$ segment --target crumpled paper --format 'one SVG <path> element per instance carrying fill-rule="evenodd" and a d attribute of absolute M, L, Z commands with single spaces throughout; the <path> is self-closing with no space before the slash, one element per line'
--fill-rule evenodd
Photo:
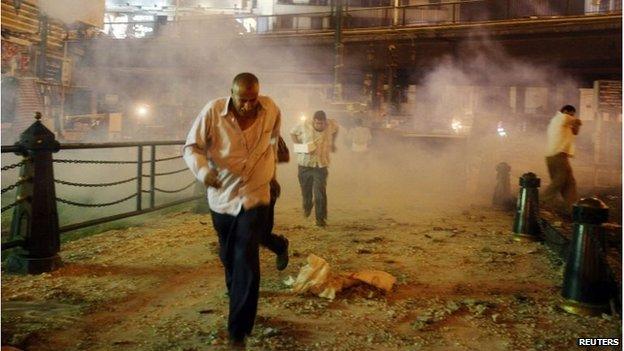
<path fill-rule="evenodd" d="M 307 258 L 307 264 L 300 271 L 297 277 L 292 284 L 292 291 L 301 294 L 308 292 L 315 294 L 321 297 L 333 300 L 338 292 L 355 285 L 364 283 L 382 289 L 387 292 L 391 291 L 396 282 L 396 278 L 387 272 L 375 270 L 364 270 L 353 273 L 332 273 L 329 264 L 322 258 L 311 253 Z"/>

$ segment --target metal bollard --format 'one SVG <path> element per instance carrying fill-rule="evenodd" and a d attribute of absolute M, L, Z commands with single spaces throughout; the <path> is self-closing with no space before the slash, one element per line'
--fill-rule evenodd
<path fill-rule="evenodd" d="M 506 208 L 509 204 L 511 198 L 510 193 L 510 175 L 511 167 L 505 162 L 501 162 L 496 166 L 497 176 L 497 182 L 494 193 L 492 201 L 492 206 L 500 208 Z"/>
<path fill-rule="evenodd" d="M 608 208 L 601 200 L 594 198 L 583 198 L 573 206 L 573 215 L 574 225 L 573 236 L 566 264 L 562 292 L 565 301 L 561 306 L 566 312 L 582 315 L 598 315 L 609 311 L 609 304 L 611 284 L 609 280 L 603 241 L 600 235 L 600 225 L 608 220 Z"/>
<path fill-rule="evenodd" d="M 514 237 L 512 238 L 516 241 L 538 241 L 542 239 L 539 237 L 540 229 L 538 221 L 539 209 L 539 198 L 538 189 L 540 186 L 540 179 L 534 173 L 530 172 L 522 175 L 519 179 L 520 188 L 516 208 L 516 213 L 513 226 Z"/>
<path fill-rule="evenodd" d="M 10 235 L 11 239 L 20 239 L 25 242 L 17 251 L 9 255 L 6 260 L 6 272 L 36 274 L 52 271 L 62 265 L 58 253 L 60 249 L 60 238 L 53 169 L 52 154 L 59 151 L 60 146 L 53 133 L 46 128 L 41 122 L 41 115 L 38 111 L 35 116 L 36 121 L 20 135 L 20 140 L 15 144 L 22 150 L 18 153 L 33 161 L 24 165 L 20 173 L 21 179 L 30 179 L 18 188 L 18 196 L 23 200 L 15 207 Z"/>

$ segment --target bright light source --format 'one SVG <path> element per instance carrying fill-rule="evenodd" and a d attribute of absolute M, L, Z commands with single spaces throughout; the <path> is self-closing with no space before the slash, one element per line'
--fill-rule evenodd
<path fill-rule="evenodd" d="M 451 127 L 455 133 L 459 133 L 462 129 L 463 128 L 461 120 L 453 119 L 451 125 Z"/>
<path fill-rule="evenodd" d="M 141 105 L 137 105 L 135 111 L 138 117 L 145 117 L 148 115 L 149 111 L 149 106 L 142 104 Z"/>
<path fill-rule="evenodd" d="M 303 114 L 301 114 L 300 119 L 301 121 L 305 121 L 306 120 L 306 116 Z"/>
<path fill-rule="evenodd" d="M 498 123 L 497 132 L 500 137 L 507 137 L 508 135 L 504 128 L 503 129 L 502 122 L 500 122 Z"/>

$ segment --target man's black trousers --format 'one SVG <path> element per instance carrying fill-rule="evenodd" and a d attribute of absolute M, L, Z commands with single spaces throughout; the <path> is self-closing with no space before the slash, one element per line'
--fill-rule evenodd
<path fill-rule="evenodd" d="M 230 338 L 234 340 L 241 340 L 252 332 L 256 315 L 259 292 L 260 275 L 259 256 L 259 245 L 267 246 L 271 250 L 280 254 L 286 246 L 282 239 L 273 235 L 268 231 L 272 222 L 271 206 L 261 206 L 248 210 L 242 209 L 240 213 L 236 216 L 221 214 L 211 211 L 213 225 L 218 235 L 220 247 L 219 255 L 225 270 L 225 280 L 229 295 L 229 306 L 228 329 Z"/>
<path fill-rule="evenodd" d="M 218 234 L 220 246 L 220 258 L 225 270 L 225 278 L 230 300 L 229 305 L 228 330 L 230 338 L 234 340 L 242 340 L 251 333 L 256 315 L 259 291 L 260 276 L 259 257 L 259 244 L 267 224 L 269 207 L 262 206 L 248 210 L 242 209 L 240 213 L 236 216 L 221 214 L 212 211 L 212 217 L 213 225 Z"/>
<path fill-rule="evenodd" d="M 277 198 L 271 196 L 271 201 L 270 206 L 268 211 L 267 228 L 263 237 L 260 244 L 268 249 L 277 255 L 282 254 L 286 248 L 286 240 L 283 236 L 279 235 L 273 233 L 274 221 L 274 215 Z"/>
<path fill-rule="evenodd" d="M 327 201 L 326 188 L 328 173 L 327 167 L 310 167 L 298 166 L 298 176 L 302 194 L 303 202 L 303 208 L 306 216 L 310 214 L 314 203 L 316 219 L 318 221 L 324 221 L 327 217 Z"/>

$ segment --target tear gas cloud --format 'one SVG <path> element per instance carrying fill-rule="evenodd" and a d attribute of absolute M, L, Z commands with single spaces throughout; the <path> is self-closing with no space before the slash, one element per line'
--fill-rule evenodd
<path fill-rule="evenodd" d="M 441 174 L 429 173 L 434 177 L 440 177 L 449 183 L 457 182 L 455 188 L 471 201 L 479 200 L 484 201 L 491 199 L 496 177 L 495 167 L 500 162 L 506 162 L 512 166 L 512 187 L 521 174 L 531 171 L 542 177 L 546 184 L 548 178 L 544 160 L 546 141 L 545 127 L 558 108 L 565 104 L 576 104 L 576 101 L 566 101 L 564 97 L 578 95 L 579 84 L 562 72 L 555 66 L 535 65 L 509 56 L 501 46 L 479 33 L 479 37 L 474 37 L 460 44 L 457 57 L 447 56 L 437 59 L 433 69 L 423 78 L 409 98 L 415 100 L 408 104 L 409 113 L 413 118 L 411 127 L 415 129 L 425 127 L 429 129 L 449 131 L 454 124 L 460 123 L 466 133 L 463 147 L 440 153 L 433 164 L 453 164 L 457 166 L 454 172 Z M 539 95 L 533 100 L 527 91 L 525 106 L 526 112 L 533 112 L 534 120 L 527 120 L 527 115 L 515 110 L 518 87 L 527 87 L 543 93 L 558 94 L 559 100 L 555 103 L 556 108 L 551 111 L 545 109 L 548 104 L 546 94 Z M 423 168 L 432 169 L 432 164 L 422 163 Z M 413 163 L 416 157 L 406 160 Z M 550 92 L 545 91 L 545 87 L 550 87 Z M 465 186 L 461 191 L 461 182 Z"/>
<path fill-rule="evenodd" d="M 104 7 L 104 2 L 102 1 L 65 0 L 38 0 L 37 3 L 43 15 L 59 20 L 67 25 L 71 25 L 79 21 L 96 25 L 100 25 L 102 23 L 102 19 L 100 16 Z"/>
<path fill-rule="evenodd" d="M 460 56 L 432 58 L 433 68 L 417 83 L 410 100 L 404 109 L 412 120 L 403 128 L 415 130 L 429 123 L 429 129 L 446 128 L 446 134 L 452 134 L 453 117 L 472 129 L 466 137 L 441 139 L 434 142 L 419 138 L 408 142 L 397 137 L 383 137 L 385 131 L 375 133 L 370 152 L 367 156 L 349 153 L 346 137 L 348 123 L 341 127 L 338 152 L 332 156 L 328 189 L 330 212 L 341 207 L 366 209 L 379 208 L 404 213 L 417 209 L 434 208 L 444 209 L 469 203 L 489 201 L 494 188 L 496 163 L 504 161 L 512 166 L 512 185 L 523 172 L 534 171 L 546 181 L 547 176 L 543 157 L 546 138 L 544 129 L 523 130 L 512 108 L 514 86 L 557 87 L 558 92 L 578 91 L 579 85 L 552 66 L 538 66 L 509 57 L 503 49 L 479 33 L 478 37 L 468 39 L 459 46 Z M 219 20 L 211 24 L 198 25 L 190 20 L 168 24 L 161 29 L 162 38 L 143 40 L 94 40 L 90 45 L 90 55 L 81 63 L 74 76 L 77 85 L 87 86 L 100 93 L 118 96 L 124 117 L 124 134 L 138 139 L 184 139 L 192 122 L 204 104 L 214 98 L 228 95 L 232 77 L 239 72 L 254 72 L 260 77 L 261 94 L 270 95 L 282 109 L 282 134 L 293 152 L 288 131 L 300 121 L 301 114 L 311 115 L 315 110 L 329 108 L 327 89 L 332 81 L 333 55 L 332 48 L 321 49 L 296 43 L 286 46 L 258 45 L 258 39 L 240 38 L 240 28 Z M 283 187 L 282 206 L 297 206 L 300 196 L 296 173 L 296 158 L 293 154 L 290 164 L 278 166 L 278 179 Z M 162 107 L 153 126 L 142 123 L 129 112 L 137 102 Z M 495 132 L 499 120 L 509 123 L 509 136 L 505 139 Z M 189 177 L 175 177 L 167 186 L 175 189 L 184 185 Z M 112 171 L 100 170 L 105 179 L 90 179 L 94 182 L 111 181 Z M 542 111 L 543 125 L 557 111 Z M 107 202 L 97 191 L 97 202 Z M 65 175 L 59 168 L 57 176 Z M 344 95 L 358 95 L 356 91 Z M 478 121 L 486 121 L 481 127 Z"/>

